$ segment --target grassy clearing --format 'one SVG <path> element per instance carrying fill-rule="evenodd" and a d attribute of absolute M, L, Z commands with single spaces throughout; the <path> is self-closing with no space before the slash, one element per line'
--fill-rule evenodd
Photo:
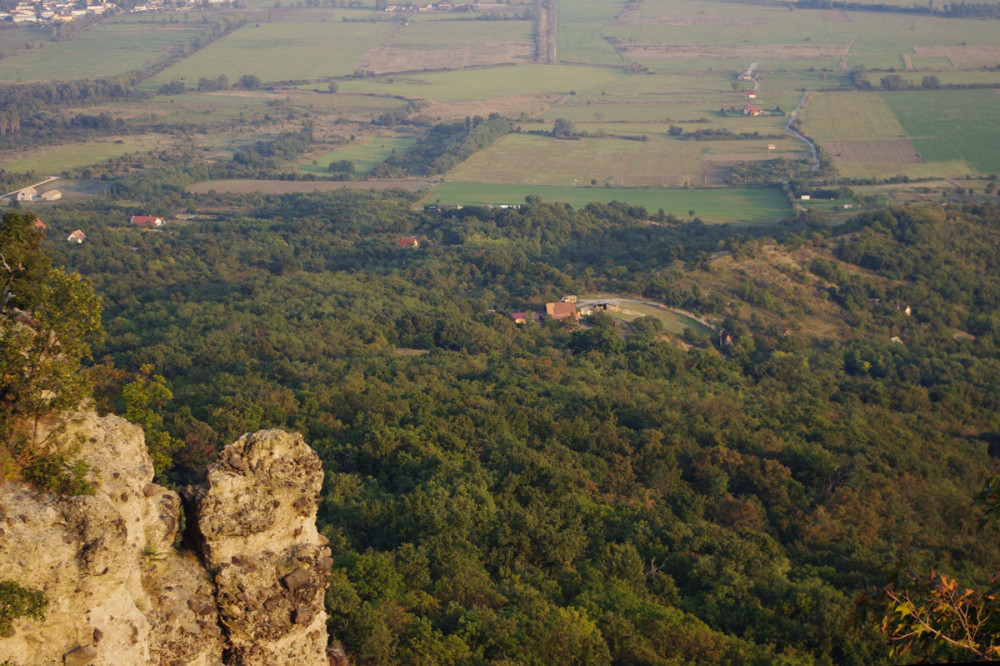
<path fill-rule="evenodd" d="M 887 140 L 905 138 L 907 133 L 894 114 L 878 94 L 857 92 L 840 92 L 836 93 L 816 93 L 811 96 L 804 111 L 800 113 L 804 129 L 808 135 L 819 141 L 829 140 L 856 141 Z"/>
<path fill-rule="evenodd" d="M 147 26 L 124 24 L 101 24 L 76 35 L 71 41 L 61 42 L 46 41 L 35 47 L 0 61 L 0 80 L 13 81 L 82 79 L 116 75 L 141 67 L 146 63 L 168 54 L 172 50 L 203 30 L 201 26 L 186 26 L 182 24 L 159 26 L 152 30 Z"/>
<path fill-rule="evenodd" d="M 185 80 L 190 87 L 201 77 L 217 77 L 224 73 L 233 83 L 245 74 L 257 75 L 263 82 L 297 79 L 313 79 L 340 76 L 352 73 L 359 58 L 368 50 L 384 42 L 397 26 L 387 23 L 330 22 L 306 23 L 270 23 L 250 24 L 214 42 L 204 49 L 145 82 L 143 89 L 155 89 L 171 80 Z"/>
<path fill-rule="evenodd" d="M 45 174 L 59 174 L 68 169 L 90 166 L 108 159 L 135 152 L 144 151 L 167 145 L 170 141 L 165 137 L 156 135 L 127 136 L 119 140 L 111 139 L 94 141 L 83 144 L 69 144 L 48 149 L 40 148 L 33 150 L 29 156 L 11 159 L 0 162 L 2 168 L 10 171 L 23 172 L 33 171 Z"/>
<path fill-rule="evenodd" d="M 607 313 L 614 318 L 628 322 L 644 316 L 652 316 L 661 321 L 665 331 L 675 334 L 681 334 L 689 328 L 701 335 L 714 333 L 712 329 L 690 317 L 666 308 L 635 301 L 618 295 L 605 293 L 583 295 L 578 297 L 580 301 L 599 300 L 619 300 L 621 310 Z"/>
<path fill-rule="evenodd" d="M 360 144 L 347 146 L 324 154 L 318 157 L 315 164 L 310 163 L 298 165 L 299 171 L 314 173 L 318 175 L 329 175 L 329 166 L 331 162 L 345 160 L 355 162 L 355 175 L 361 175 L 368 172 L 372 167 L 388 158 L 394 152 L 404 152 L 407 148 L 415 143 L 415 139 L 407 137 L 382 137 L 374 136 Z"/>
<path fill-rule="evenodd" d="M 536 195 L 549 202 L 564 202 L 578 208 L 592 202 L 608 203 L 616 200 L 655 211 L 662 210 L 687 219 L 690 210 L 707 223 L 741 223 L 770 224 L 791 215 L 791 208 L 782 192 L 776 189 L 637 189 L 502 185 L 483 183 L 463 183 L 445 182 L 431 190 L 422 203 L 428 204 L 495 205 L 522 203 L 527 195 Z"/>
<path fill-rule="evenodd" d="M 1000 142 L 1000 97 L 994 90 L 962 90 L 958 91 L 931 91 L 884 93 L 880 94 L 886 106 L 893 111 L 926 162 L 965 161 L 975 173 L 1000 173 L 1000 153 L 995 149 Z"/>

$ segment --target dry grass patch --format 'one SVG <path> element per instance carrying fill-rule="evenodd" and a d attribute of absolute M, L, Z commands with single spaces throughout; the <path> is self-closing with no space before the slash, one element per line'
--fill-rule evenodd
<path fill-rule="evenodd" d="M 958 45 L 922 46 L 914 45 L 913 50 L 915 56 L 926 58 L 946 58 L 954 67 L 976 67 L 985 65 L 994 66 L 1000 59 L 1000 45 L 994 44 L 981 44 L 979 45 Z"/>
<path fill-rule="evenodd" d="M 612 21 L 610 25 L 621 26 L 646 26 L 697 27 L 750 27 L 767 25 L 770 20 L 763 18 L 736 18 L 720 16 L 708 17 L 642 17 L 638 11 L 629 10 L 624 12 Z"/>
<path fill-rule="evenodd" d="M 849 51 L 851 45 L 785 44 L 768 44 L 740 46 L 667 44 L 650 42 L 634 42 L 615 45 L 619 52 L 625 60 L 684 59 L 731 59 L 752 61 L 758 59 L 838 59 Z"/>
<path fill-rule="evenodd" d="M 373 49 L 365 53 L 356 63 L 355 69 L 372 71 L 378 74 L 393 72 L 407 72 L 429 70 L 448 70 L 511 64 L 525 64 L 533 61 L 535 46 L 529 42 L 515 43 L 486 43 L 457 45 L 446 48 L 426 49 L 401 46 L 390 46 Z"/>
<path fill-rule="evenodd" d="M 886 141 L 826 141 L 822 143 L 823 147 L 831 157 L 835 164 L 883 164 L 887 165 L 910 164 L 921 164 L 923 160 L 917 150 L 909 140 L 899 139 Z"/>

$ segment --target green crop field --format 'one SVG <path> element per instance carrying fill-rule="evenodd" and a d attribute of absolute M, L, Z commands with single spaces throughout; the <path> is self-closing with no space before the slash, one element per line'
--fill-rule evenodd
<path fill-rule="evenodd" d="M 995 90 L 961 90 L 957 91 L 924 91 L 880 93 L 885 105 L 892 110 L 925 161 L 932 162 L 965 161 L 975 173 L 1000 173 L 1000 152 L 996 148 L 1000 143 L 1000 97 Z"/>
<path fill-rule="evenodd" d="M 527 195 L 536 195 L 549 202 L 560 201 L 580 208 L 593 201 L 607 203 L 615 200 L 645 208 L 650 211 L 662 210 L 687 219 L 690 210 L 707 223 L 742 223 L 769 224 L 790 216 L 792 209 L 782 191 L 776 188 L 750 189 L 714 189 L 602 188 L 507 185 L 445 182 L 431 190 L 422 204 L 505 205 L 522 203 Z"/>
<path fill-rule="evenodd" d="M 46 41 L 29 50 L 23 50 L 16 55 L 0 60 L 0 80 L 13 81 L 83 79 L 117 75 L 142 66 L 165 55 L 202 31 L 204 27 L 179 24 L 159 26 L 151 30 L 148 26 L 109 23 L 99 25 L 76 36 L 71 41 L 59 42 Z"/>
<path fill-rule="evenodd" d="M 403 152 L 416 141 L 411 138 L 374 136 L 362 143 L 348 146 L 323 154 L 316 159 L 316 164 L 308 163 L 298 165 L 300 171 L 322 175 L 329 175 L 329 166 L 331 162 L 345 160 L 355 163 L 355 175 L 361 175 L 367 172 L 375 165 L 383 161 L 394 152 Z"/>
<path fill-rule="evenodd" d="M 341 76 L 353 72 L 357 61 L 368 49 L 377 46 L 391 34 L 394 26 L 386 23 L 334 22 L 322 23 L 270 23 L 250 24 L 214 42 L 205 48 L 147 81 L 142 88 L 153 89 L 172 80 L 185 80 L 192 87 L 200 77 L 217 77 L 224 73 L 233 83 L 245 74 L 257 75 L 263 82 L 296 79 L 311 79 Z M 339 45 L 336 49 L 329 48 L 332 43 Z"/>

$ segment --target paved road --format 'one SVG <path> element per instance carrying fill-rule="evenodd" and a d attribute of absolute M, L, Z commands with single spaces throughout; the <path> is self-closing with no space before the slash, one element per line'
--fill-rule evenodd
<path fill-rule="evenodd" d="M 809 92 L 804 92 L 796 108 L 789 115 L 789 119 L 784 129 L 804 142 L 809 146 L 813 163 L 812 170 L 818 170 L 820 165 L 819 163 L 817 149 L 815 145 L 812 141 L 792 127 L 792 125 L 802 107 L 808 98 Z"/>

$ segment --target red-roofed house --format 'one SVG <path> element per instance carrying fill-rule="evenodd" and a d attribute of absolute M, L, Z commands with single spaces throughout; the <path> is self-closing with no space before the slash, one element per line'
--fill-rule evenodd
<path fill-rule="evenodd" d="M 74 242 L 78 244 L 83 243 L 86 238 L 86 234 L 81 230 L 78 229 L 72 232 L 67 238 L 67 242 Z"/>
<path fill-rule="evenodd" d="M 746 91 L 744 91 L 747 98 L 750 99 L 756 99 L 756 91 L 750 90 Z"/>
<path fill-rule="evenodd" d="M 573 319 L 578 319 L 579 317 L 575 303 L 563 301 L 564 302 L 552 302 L 546 303 L 546 314 L 556 320 Z"/>
<path fill-rule="evenodd" d="M 743 111 L 744 115 L 757 116 L 761 116 L 762 110 L 760 106 L 749 104 L 744 106 Z"/>
<path fill-rule="evenodd" d="M 162 218 L 150 216 L 141 216 L 135 215 L 130 218 L 130 224 L 142 228 L 157 228 L 162 226 L 166 223 Z"/>
<path fill-rule="evenodd" d="M 44 230 L 47 228 L 45 224 L 39 219 L 36 218 L 34 222 L 33 221 L 33 225 L 35 229 Z"/>
<path fill-rule="evenodd" d="M 540 317 L 539 312 L 529 311 L 512 313 L 511 316 L 515 324 L 521 325 L 529 322 L 530 321 L 539 321 Z"/>
<path fill-rule="evenodd" d="M 402 248 L 415 248 L 419 247 L 419 240 L 415 237 L 404 237 L 399 240 L 399 246 Z"/>

